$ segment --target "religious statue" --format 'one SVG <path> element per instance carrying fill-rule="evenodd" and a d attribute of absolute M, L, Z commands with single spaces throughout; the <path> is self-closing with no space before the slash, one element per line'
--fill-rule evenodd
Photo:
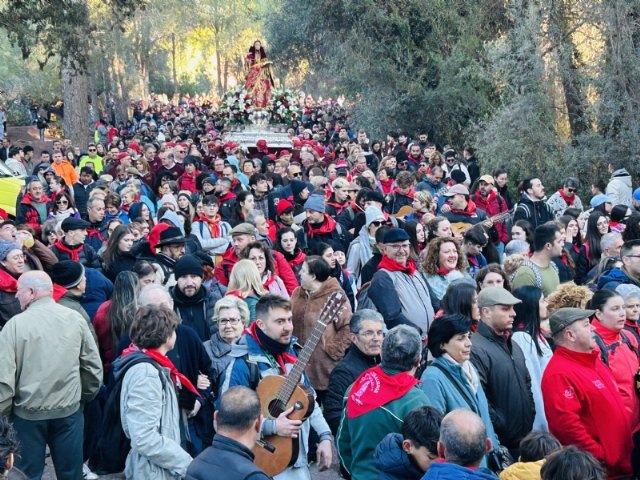
<path fill-rule="evenodd" d="M 254 109 L 264 109 L 269 105 L 271 87 L 275 85 L 270 71 L 270 66 L 272 62 L 268 61 L 264 48 L 261 46 L 261 42 L 258 39 L 250 48 L 247 57 L 249 64 L 249 70 L 245 82 L 245 87 L 252 99 Z"/>

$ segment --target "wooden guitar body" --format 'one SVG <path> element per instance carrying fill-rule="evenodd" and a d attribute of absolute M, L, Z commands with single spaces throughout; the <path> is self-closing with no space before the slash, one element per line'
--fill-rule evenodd
<path fill-rule="evenodd" d="M 285 403 L 279 396 L 287 379 L 283 376 L 273 375 L 261 380 L 256 390 L 262 406 L 262 413 L 265 418 L 274 420 L 284 411 L 294 405 L 294 410 L 287 418 L 294 420 L 304 420 L 310 416 L 315 406 L 313 394 L 305 385 L 297 384 L 289 400 Z M 256 445 L 253 449 L 255 456 L 254 463 L 269 475 L 273 477 L 281 472 L 296 461 L 299 451 L 299 438 L 294 439 L 275 435 L 264 437 L 263 442 Z"/>

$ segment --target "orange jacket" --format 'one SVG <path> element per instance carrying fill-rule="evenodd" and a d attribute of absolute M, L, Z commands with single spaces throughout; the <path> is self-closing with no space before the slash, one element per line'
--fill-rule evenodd
<path fill-rule="evenodd" d="M 55 171 L 58 176 L 62 177 L 65 181 L 67 186 L 71 187 L 75 183 L 78 181 L 79 176 L 75 169 L 68 160 L 64 159 L 61 163 L 52 163 L 51 166 Z"/>

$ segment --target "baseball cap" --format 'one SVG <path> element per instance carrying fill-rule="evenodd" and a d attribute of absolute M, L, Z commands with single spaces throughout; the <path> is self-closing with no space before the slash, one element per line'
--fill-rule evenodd
<path fill-rule="evenodd" d="M 495 183 L 494 178 L 490 175 L 484 175 L 479 178 L 479 181 L 482 181 L 486 183 L 494 185 L 493 184 Z"/>
<path fill-rule="evenodd" d="M 448 189 L 444 195 L 445 196 L 450 197 L 458 194 L 465 195 L 469 195 L 469 191 L 467 187 L 461 184 L 457 184 L 452 186 Z"/>

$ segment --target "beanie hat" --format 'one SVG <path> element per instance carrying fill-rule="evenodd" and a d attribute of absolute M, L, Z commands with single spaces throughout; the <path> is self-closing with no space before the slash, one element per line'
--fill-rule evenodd
<path fill-rule="evenodd" d="M 367 228 L 370 226 L 372 222 L 381 218 L 384 218 L 384 215 L 382 211 L 378 208 L 374 206 L 368 206 L 365 211 L 365 215 L 366 219 L 365 223 Z"/>
<path fill-rule="evenodd" d="M 307 209 L 316 211 L 321 213 L 325 213 L 325 207 L 324 198 L 320 195 L 314 195 L 309 196 L 307 200 L 304 205 L 304 209 L 307 210 Z"/>
<path fill-rule="evenodd" d="M 159 204 L 161 208 L 165 203 L 169 203 L 173 205 L 176 210 L 178 209 L 177 201 L 175 196 L 172 194 L 166 194 L 161 197 Z"/>
<path fill-rule="evenodd" d="M 0 240 L 0 261 L 4 261 L 12 250 L 21 250 L 21 248 L 16 244 L 15 243 L 4 240 Z"/>
<path fill-rule="evenodd" d="M 51 269 L 51 276 L 54 283 L 64 288 L 69 289 L 76 287 L 81 281 L 85 272 L 84 266 L 77 262 L 69 260 L 57 262 Z"/>
<path fill-rule="evenodd" d="M 450 178 L 458 184 L 463 183 L 465 182 L 466 178 L 466 176 L 462 170 L 458 169 L 453 169 L 450 173 Z"/>
<path fill-rule="evenodd" d="M 202 262 L 198 259 L 192 255 L 184 255 L 179 259 L 175 265 L 174 272 L 175 278 L 177 279 L 183 276 L 190 275 L 195 275 L 203 278 L 203 273 Z"/>
<path fill-rule="evenodd" d="M 285 199 L 280 199 L 276 207 L 277 215 L 278 216 L 280 216 L 288 210 L 293 209 L 293 207 L 292 203 Z"/>
<path fill-rule="evenodd" d="M 292 180 L 291 183 L 291 189 L 294 196 L 296 196 L 306 188 L 307 188 L 307 184 L 303 181 L 299 180 Z"/>

